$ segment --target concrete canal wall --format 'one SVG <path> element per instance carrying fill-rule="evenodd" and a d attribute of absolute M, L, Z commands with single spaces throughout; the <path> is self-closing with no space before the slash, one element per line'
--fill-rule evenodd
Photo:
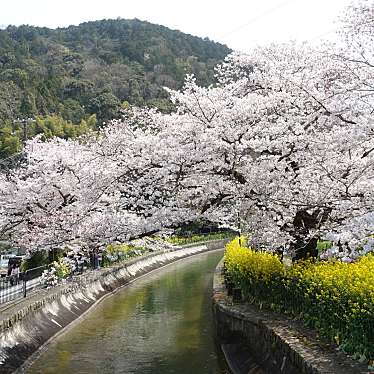
<path fill-rule="evenodd" d="M 22 373 L 22 364 L 33 359 L 32 355 L 36 355 L 38 350 L 42 349 L 50 339 L 60 333 L 66 326 L 82 317 L 87 311 L 108 295 L 137 278 L 165 265 L 186 257 L 224 247 L 226 240 L 217 240 L 183 247 L 175 250 L 151 253 L 115 267 L 83 274 L 77 282 L 52 289 L 48 293 L 32 298 L 23 308 L 14 308 L 14 312 L 10 311 L 6 317 L 0 315 L 0 373 L 12 373 L 17 369 Z"/>
<path fill-rule="evenodd" d="M 217 336 L 222 345 L 227 360 L 234 374 L 244 373 L 299 374 L 348 374 L 369 373 L 366 365 L 354 361 L 341 352 L 315 339 L 313 332 L 307 330 L 301 324 L 274 313 L 261 310 L 254 306 L 246 303 L 233 303 L 232 298 L 227 294 L 222 273 L 223 261 L 221 261 L 215 272 L 213 288 L 213 310 Z"/>

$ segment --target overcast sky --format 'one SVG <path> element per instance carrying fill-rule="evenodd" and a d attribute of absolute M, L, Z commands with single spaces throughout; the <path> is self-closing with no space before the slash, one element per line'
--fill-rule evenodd
<path fill-rule="evenodd" d="M 333 33 L 336 26 L 334 22 L 351 0 L 217 0 L 133 0 L 129 1 L 123 0 L 2 0 L 0 15 L 0 25 L 4 26 L 10 24 L 16 25 L 25 24 L 52 27 L 75 25 L 85 21 L 119 17 L 128 19 L 135 18 L 159 24 L 191 34 L 212 39 L 226 44 L 233 49 L 248 51 L 255 45 L 290 40 L 318 40 L 322 35 L 326 38 L 333 37 Z"/>

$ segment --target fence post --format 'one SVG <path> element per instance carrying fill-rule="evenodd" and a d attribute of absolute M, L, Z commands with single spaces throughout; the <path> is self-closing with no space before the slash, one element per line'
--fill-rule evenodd
<path fill-rule="evenodd" d="M 27 269 L 24 274 L 23 281 L 23 297 L 26 298 L 27 290 L 27 286 L 26 288 L 27 282 Z"/>

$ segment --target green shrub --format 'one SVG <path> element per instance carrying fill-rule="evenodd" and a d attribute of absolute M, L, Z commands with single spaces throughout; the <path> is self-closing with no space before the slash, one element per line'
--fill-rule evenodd
<path fill-rule="evenodd" d="M 114 262 L 120 261 L 134 257 L 139 256 L 145 253 L 147 249 L 141 246 L 136 246 L 129 244 L 111 244 L 107 246 L 106 250 L 103 254 L 103 266 L 106 266 Z"/>
<path fill-rule="evenodd" d="M 324 241 L 320 240 L 317 243 L 317 248 L 319 253 L 323 252 L 321 251 L 326 251 L 328 249 L 332 247 L 332 242 L 328 241 Z"/>
<path fill-rule="evenodd" d="M 21 271 L 24 272 L 24 271 L 38 267 L 49 264 L 49 259 L 48 252 L 44 251 L 39 251 L 34 253 L 28 258 L 27 258 L 23 261 L 22 262 L 21 267 Z"/>
<path fill-rule="evenodd" d="M 187 236 L 172 236 L 167 239 L 166 239 L 169 243 L 177 245 L 183 245 L 201 242 L 203 241 L 216 240 L 230 238 L 234 235 L 230 232 L 220 232 L 218 233 L 198 234 Z"/>

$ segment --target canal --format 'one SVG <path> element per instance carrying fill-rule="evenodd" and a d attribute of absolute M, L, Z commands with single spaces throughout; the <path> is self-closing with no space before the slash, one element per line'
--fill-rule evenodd
<path fill-rule="evenodd" d="M 80 322 L 53 341 L 26 372 L 49 374 L 83 373 L 98 374 L 117 373 L 166 374 L 170 373 L 187 374 L 221 374 L 228 373 L 223 357 L 215 343 L 212 319 L 211 304 L 212 280 L 214 270 L 224 251 L 214 251 L 189 258 L 164 267 L 138 280 L 109 297 L 101 303 Z"/>

